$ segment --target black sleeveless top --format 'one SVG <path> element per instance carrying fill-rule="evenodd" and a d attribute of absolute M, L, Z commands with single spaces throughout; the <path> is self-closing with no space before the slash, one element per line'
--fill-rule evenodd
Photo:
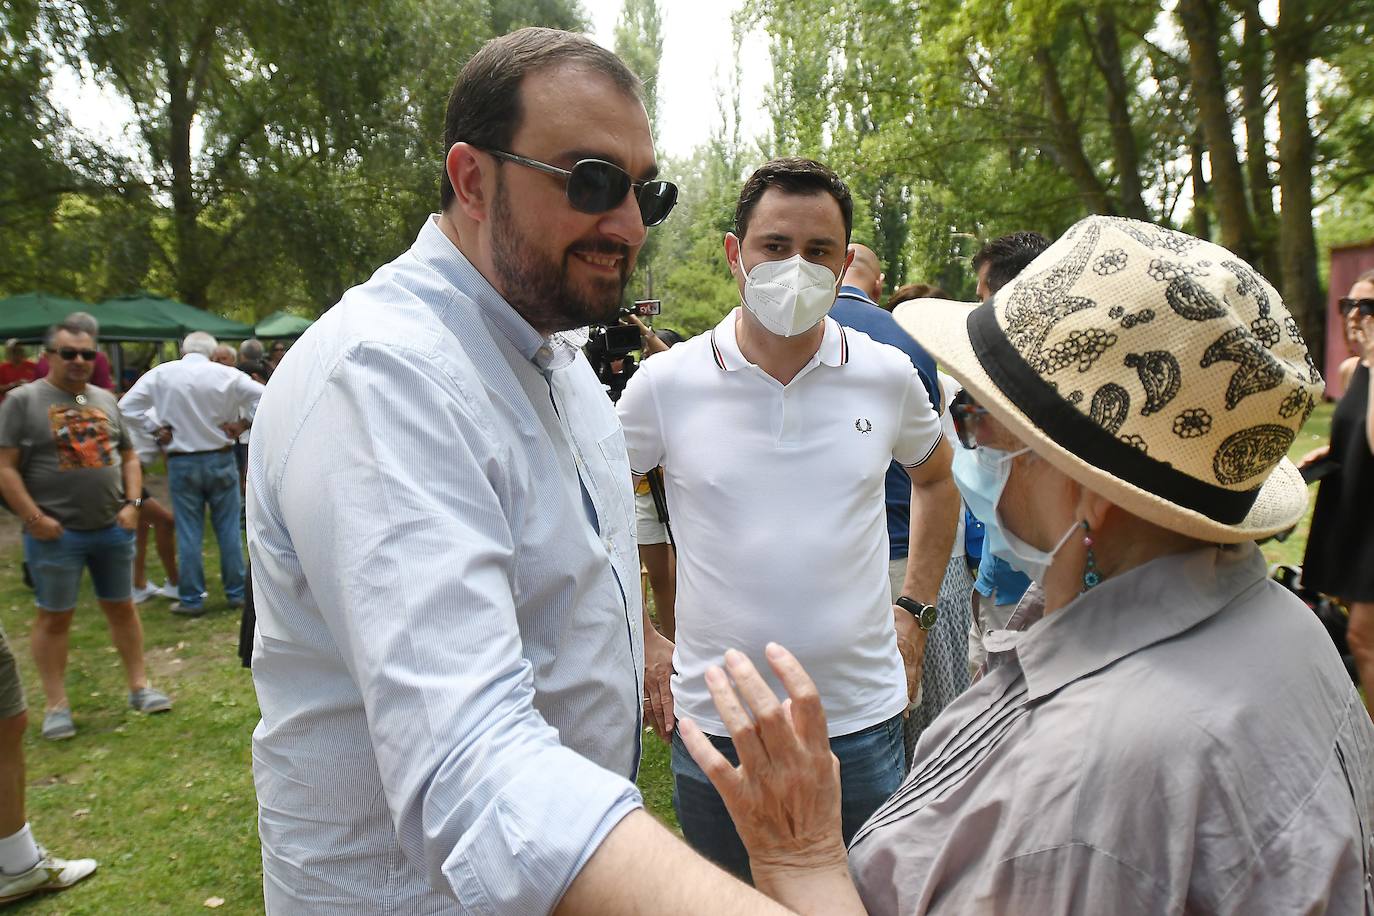
<path fill-rule="evenodd" d="M 1370 369 L 1362 364 L 1358 364 L 1346 391 L 1335 408 L 1331 424 L 1330 457 L 1340 463 L 1340 470 L 1324 478 L 1320 484 L 1304 559 L 1303 584 L 1344 601 L 1374 601 L 1374 459 L 1367 437 L 1367 414 L 1370 391 Z"/>

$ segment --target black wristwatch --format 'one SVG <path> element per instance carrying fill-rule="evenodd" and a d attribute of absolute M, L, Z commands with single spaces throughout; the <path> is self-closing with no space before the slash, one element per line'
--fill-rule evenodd
<path fill-rule="evenodd" d="M 893 603 L 910 613 L 916 620 L 921 630 L 926 631 L 932 630 L 936 624 L 939 614 L 938 608 L 934 605 L 922 603 L 903 595 L 898 597 Z"/>
<path fill-rule="evenodd" d="M 123 504 L 126 505 L 132 506 L 136 509 L 140 509 L 144 499 L 141 496 L 136 498 L 123 500 Z"/>

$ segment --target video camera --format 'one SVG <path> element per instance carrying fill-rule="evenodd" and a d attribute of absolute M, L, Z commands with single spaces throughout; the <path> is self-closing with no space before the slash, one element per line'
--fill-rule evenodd
<path fill-rule="evenodd" d="M 634 324 L 617 323 L 591 327 L 585 353 L 600 381 L 605 386 L 612 401 L 617 401 L 626 384 L 637 368 L 633 353 L 641 349 L 642 343 L 639 329 Z M 620 310 L 620 316 L 652 317 L 661 313 L 661 300 L 640 300 Z"/>

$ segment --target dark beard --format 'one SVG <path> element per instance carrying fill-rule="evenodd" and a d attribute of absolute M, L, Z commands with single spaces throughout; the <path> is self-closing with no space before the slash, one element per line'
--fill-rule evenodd
<path fill-rule="evenodd" d="M 564 254 L 561 264 L 544 257 L 516 229 L 502 182 L 498 181 L 491 211 L 493 262 L 506 300 L 533 328 L 544 334 L 614 321 L 623 300 L 630 262 L 628 247 L 602 239 L 583 241 L 570 246 Z M 567 277 L 568 259 L 574 251 L 623 255 L 619 280 L 597 282 L 591 290 L 577 290 Z"/>

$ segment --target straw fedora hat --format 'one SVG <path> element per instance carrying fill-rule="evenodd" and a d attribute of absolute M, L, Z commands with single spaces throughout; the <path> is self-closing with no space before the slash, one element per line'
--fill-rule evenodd
<path fill-rule="evenodd" d="M 895 319 L 1013 433 L 1069 476 L 1139 517 L 1199 539 L 1222 543 L 1259 539 L 1288 529 L 1301 519 L 1307 504 L 1307 487 L 1286 453 L 1322 391 L 1321 377 L 1293 320 L 1273 287 L 1231 251 L 1179 232 L 1119 217 L 1093 216 L 1079 221 L 989 301 L 980 305 L 929 299 L 907 302 L 894 310 Z"/>

